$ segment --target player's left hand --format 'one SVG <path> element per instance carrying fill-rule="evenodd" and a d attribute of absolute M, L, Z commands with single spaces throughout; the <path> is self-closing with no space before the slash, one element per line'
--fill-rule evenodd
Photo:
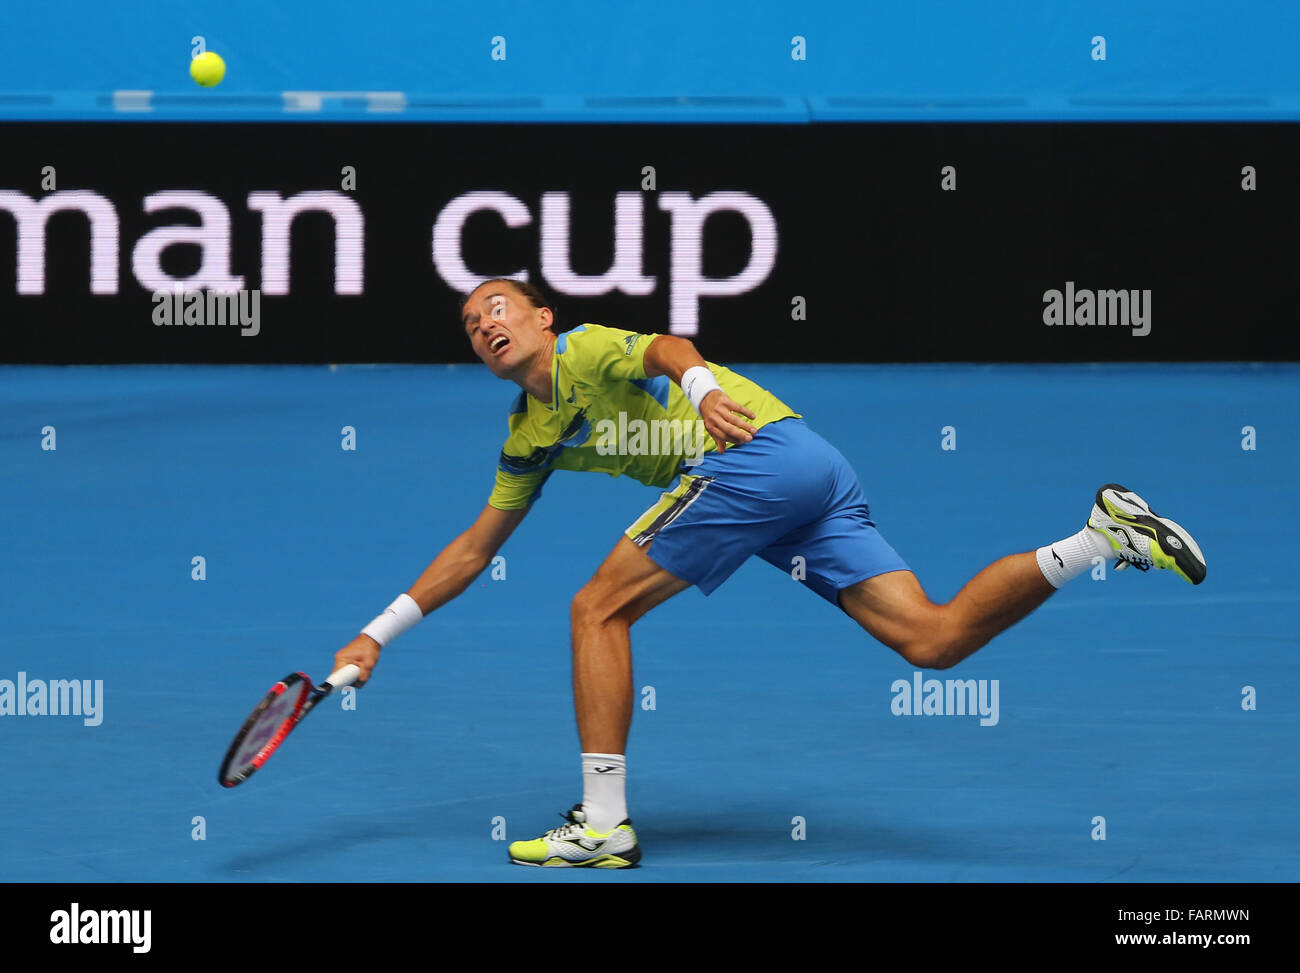
<path fill-rule="evenodd" d="M 700 413 L 706 429 L 715 441 L 720 452 L 725 450 L 727 443 L 742 444 L 751 441 L 757 429 L 737 417 L 742 415 L 752 420 L 757 418 L 752 411 L 732 400 L 721 389 L 714 389 L 705 396 L 700 405 Z"/>

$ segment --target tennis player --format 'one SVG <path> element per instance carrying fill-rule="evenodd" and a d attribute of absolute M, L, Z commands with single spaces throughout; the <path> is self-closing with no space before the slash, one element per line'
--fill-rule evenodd
<path fill-rule="evenodd" d="M 642 857 L 625 801 L 625 749 L 634 703 L 629 628 L 640 616 L 692 584 L 708 595 L 754 554 L 788 573 L 802 556 L 806 585 L 915 667 L 941 669 L 956 665 L 1041 604 L 1063 584 L 1092 568 L 1094 558 L 1116 559 L 1119 567 L 1168 569 L 1194 585 L 1205 579 L 1205 559 L 1190 534 L 1122 485 L 1103 485 L 1084 529 L 1039 549 L 1002 558 L 983 569 L 947 604 L 931 603 L 915 576 L 873 524 L 862 488 L 847 461 L 785 402 L 741 375 L 703 359 L 689 340 L 586 324 L 558 334 L 553 310 L 536 287 L 497 278 L 479 285 L 462 304 L 462 325 L 475 352 L 494 375 L 519 385 L 490 498 L 475 522 L 442 551 L 411 587 L 335 656 L 334 669 L 353 662 L 362 669 L 358 684 L 367 681 L 384 646 L 471 585 L 540 497 L 545 481 L 556 469 L 623 474 L 667 492 L 631 524 L 591 580 L 576 593 L 571 606 L 573 678 L 584 787 L 582 802 L 563 815 L 565 823 L 536 839 L 511 843 L 508 858 L 518 864 L 622 868 Z"/>

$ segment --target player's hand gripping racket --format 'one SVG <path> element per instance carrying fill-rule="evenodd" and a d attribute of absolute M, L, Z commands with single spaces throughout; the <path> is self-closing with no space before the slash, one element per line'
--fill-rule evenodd
<path fill-rule="evenodd" d="M 334 690 L 352 684 L 361 672 L 355 664 L 349 664 L 334 672 L 322 685 L 314 687 L 310 679 L 302 672 L 293 673 L 274 685 L 244 723 L 229 749 L 219 771 L 219 782 L 226 787 L 233 787 L 243 782 L 262 766 L 313 708 Z"/>

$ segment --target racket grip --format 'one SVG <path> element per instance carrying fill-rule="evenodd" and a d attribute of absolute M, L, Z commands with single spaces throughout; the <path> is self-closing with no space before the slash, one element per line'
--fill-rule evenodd
<path fill-rule="evenodd" d="M 325 682 L 333 689 L 343 688 L 350 685 L 356 680 L 360 673 L 359 667 L 354 664 L 348 664 L 331 674 Z"/>

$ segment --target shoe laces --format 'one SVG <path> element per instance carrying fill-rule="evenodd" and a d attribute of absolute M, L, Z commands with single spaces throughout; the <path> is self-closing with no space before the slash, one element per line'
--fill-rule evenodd
<path fill-rule="evenodd" d="M 542 837 L 552 840 L 565 840 L 581 836 L 586 830 L 586 818 L 582 810 L 582 805 L 578 804 L 568 811 L 559 813 L 566 823 L 556 828 L 550 830 Z"/>
<path fill-rule="evenodd" d="M 1121 560 L 1143 572 L 1148 571 L 1152 568 L 1153 562 L 1152 558 L 1130 553 L 1122 550 L 1119 555 Z"/>

